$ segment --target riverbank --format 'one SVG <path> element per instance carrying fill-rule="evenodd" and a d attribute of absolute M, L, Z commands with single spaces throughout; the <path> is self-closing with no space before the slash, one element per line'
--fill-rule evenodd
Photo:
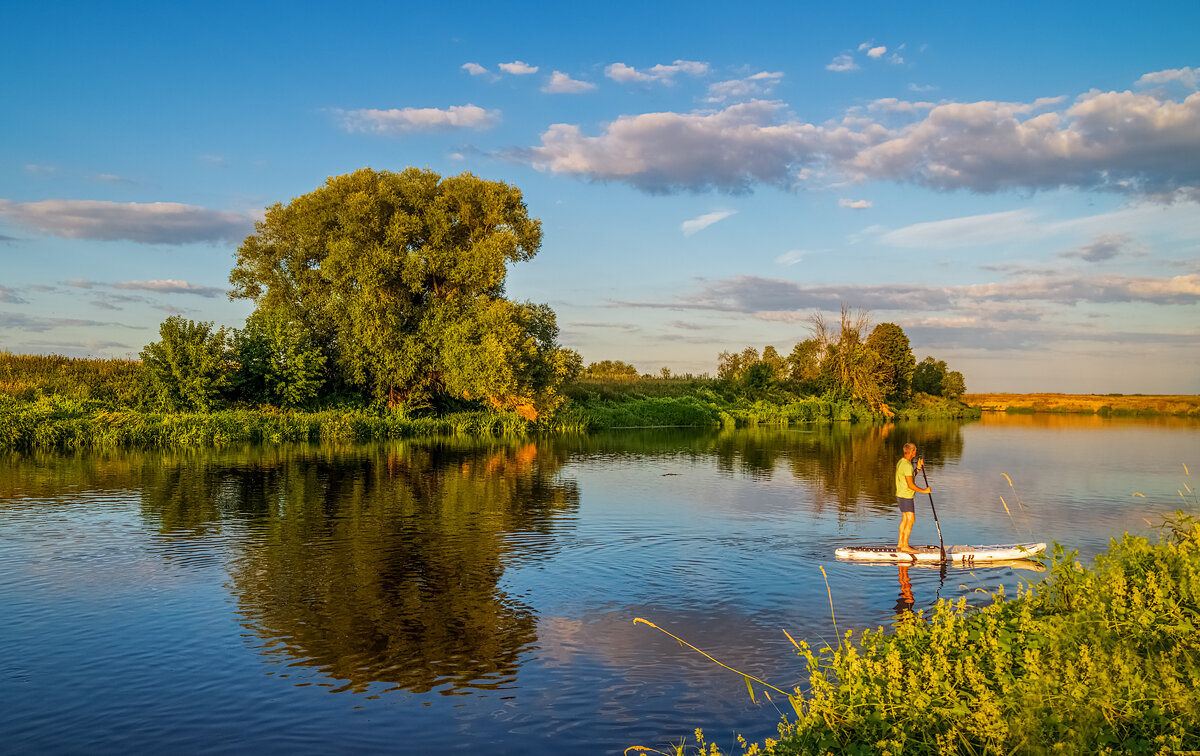
<path fill-rule="evenodd" d="M 1031 414 L 1042 413 L 1065 414 L 1095 414 L 1103 416 L 1143 416 L 1170 415 L 1182 417 L 1200 417 L 1200 395 L 1084 394 L 1039 393 L 1027 394 L 1001 393 L 975 393 L 964 395 L 963 402 L 987 412 L 1006 412 L 1012 414 Z"/>
<path fill-rule="evenodd" d="M 165 413 L 146 408 L 139 393 L 138 363 L 125 360 L 86 360 L 0 353 L 0 449 L 69 449 L 118 446 L 127 447 L 217 446 L 225 444 L 379 440 L 438 434 L 486 435 L 573 432 L 656 426 L 707 427 L 785 426 L 808 423 L 880 423 L 896 420 L 959 419 L 980 417 L 980 411 L 959 401 L 918 395 L 908 406 L 875 409 L 852 399 L 798 396 L 776 389 L 749 396 L 732 390 L 716 379 L 640 379 L 612 381 L 578 381 L 565 387 L 565 401 L 552 412 L 531 420 L 478 403 L 460 402 L 456 409 L 411 409 L 370 404 L 356 397 L 320 402 L 311 410 L 293 410 L 226 402 L 226 408 L 204 413 Z"/>
<path fill-rule="evenodd" d="M 1088 568 L 1057 546 L 1046 579 L 1020 589 L 1012 599 L 999 590 L 990 605 L 976 609 L 964 599 L 939 602 L 930 615 L 901 615 L 891 630 L 864 631 L 857 642 L 849 631 L 835 648 L 815 649 L 797 642 L 797 653 L 808 662 L 809 677 L 804 693 L 798 688 L 776 738 L 748 746 L 743 753 L 788 755 L 838 753 L 923 754 L 970 753 L 1175 753 L 1200 749 L 1200 690 L 1193 684 L 1200 674 L 1200 521 L 1180 511 L 1163 524 L 1164 536 L 1157 544 L 1126 533 Z M 721 753 L 700 741 L 698 752 Z"/>

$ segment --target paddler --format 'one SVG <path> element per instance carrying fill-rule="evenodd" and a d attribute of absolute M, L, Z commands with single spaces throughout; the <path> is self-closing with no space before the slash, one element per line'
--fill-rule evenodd
<path fill-rule="evenodd" d="M 898 551 L 913 554 L 918 552 L 907 543 L 915 520 L 914 495 L 918 493 L 930 494 L 932 489 L 918 487 L 913 478 L 915 471 L 923 468 L 923 459 L 917 458 L 915 470 L 912 461 L 916 455 L 916 445 L 910 442 L 903 446 L 903 456 L 896 465 L 895 476 L 897 503 L 902 515 L 898 535 Z"/>

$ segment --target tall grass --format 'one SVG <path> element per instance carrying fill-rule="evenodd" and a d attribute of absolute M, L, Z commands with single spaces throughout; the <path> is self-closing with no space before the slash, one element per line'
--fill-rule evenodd
<path fill-rule="evenodd" d="M 140 361 L 119 359 L 72 358 L 56 355 L 18 355 L 6 350 L 0 350 L 0 395 L 28 401 L 51 396 L 83 400 L 94 400 L 127 406 L 136 405 L 138 398 Z"/>

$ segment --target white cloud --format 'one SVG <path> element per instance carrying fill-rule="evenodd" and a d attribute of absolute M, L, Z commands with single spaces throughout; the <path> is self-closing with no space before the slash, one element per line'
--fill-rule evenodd
<path fill-rule="evenodd" d="M 919 85 L 911 82 L 908 86 L 908 90 L 915 92 L 926 92 L 935 90 L 937 87 L 930 85 Z"/>
<path fill-rule="evenodd" d="M 877 46 L 869 49 L 866 54 L 869 57 L 878 59 L 887 52 L 887 46 Z"/>
<path fill-rule="evenodd" d="M 171 280 L 126 281 L 112 284 L 112 288 L 123 290 L 141 290 L 167 294 L 190 294 L 210 298 L 226 295 L 227 290 L 221 287 L 201 286 L 189 283 L 185 281 L 169 279 Z"/>
<path fill-rule="evenodd" d="M 461 106 L 452 106 L 446 109 L 426 108 L 338 110 L 333 111 L 341 120 L 343 127 L 349 132 L 363 132 L 394 136 L 420 132 L 435 132 L 463 128 L 486 130 L 496 125 L 501 117 L 499 111 L 487 110 L 472 104 Z"/>
<path fill-rule="evenodd" d="M 29 332 L 44 332 L 59 327 L 133 327 L 118 323 L 70 318 L 58 318 L 33 316 L 22 313 L 0 312 L 0 328 L 17 330 Z"/>
<path fill-rule="evenodd" d="M 825 68 L 832 71 L 839 72 L 843 72 L 857 70 L 859 67 L 854 61 L 851 55 L 847 54 L 842 54 L 835 57 Z"/>
<path fill-rule="evenodd" d="M 743 192 L 760 183 L 785 188 L 831 175 L 842 181 L 886 181 L 984 193 L 1018 189 L 1052 189 L 1062 187 L 1109 191 L 1164 200 L 1200 200 L 1200 92 L 1177 102 L 1156 91 L 1145 93 L 1091 91 L 1064 107 L 1062 97 L 1040 98 L 1032 102 L 910 103 L 890 98 L 876 101 L 871 108 L 888 112 L 929 110 L 919 120 L 894 128 L 855 109 L 841 122 L 818 125 L 784 118 L 784 103 L 754 100 L 715 111 L 649 113 L 620 117 L 598 136 L 587 138 L 576 124 L 553 124 L 542 136 L 541 146 L 509 154 L 526 159 L 540 169 L 603 181 L 622 180 L 649 192 L 714 189 Z"/>
<path fill-rule="evenodd" d="M 861 200 L 839 199 L 839 207 L 851 209 L 866 209 L 872 207 L 871 201 L 867 200 Z"/>
<path fill-rule="evenodd" d="M 708 88 L 708 102 L 721 102 L 731 99 L 745 99 L 769 94 L 783 77 L 783 72 L 769 72 L 763 71 L 745 78 L 713 83 Z"/>
<path fill-rule="evenodd" d="M 529 75 L 537 72 L 540 67 L 530 65 L 522 61 L 517 60 L 509 63 L 502 63 L 498 65 L 500 69 L 510 74 L 517 75 Z"/>
<path fill-rule="evenodd" d="M 555 70 L 547 84 L 542 88 L 542 92 L 571 94 L 587 92 L 595 89 L 596 85 L 592 83 L 584 81 L 572 79 L 568 74 Z"/>
<path fill-rule="evenodd" d="M 1145 255 L 1147 251 L 1128 234 L 1124 233 L 1104 233 L 1098 235 L 1086 244 L 1074 249 L 1062 252 L 1059 257 L 1070 258 L 1079 258 L 1089 262 L 1098 262 L 1126 255 Z"/>
<path fill-rule="evenodd" d="M 462 65 L 461 68 L 467 71 L 471 76 L 485 75 L 489 73 L 487 68 L 479 64 L 473 62 L 469 62 Z"/>
<path fill-rule="evenodd" d="M 647 69 L 640 71 L 635 68 L 619 62 L 611 64 L 605 68 L 605 75 L 609 78 L 622 83 L 641 82 L 641 83 L 652 82 L 667 84 L 673 83 L 676 75 L 681 73 L 693 76 L 701 76 L 707 73 L 709 69 L 708 63 L 696 61 L 676 60 L 672 65 L 659 64 Z"/>
<path fill-rule="evenodd" d="M 125 240 L 151 244 L 184 244 L 202 242 L 239 242 L 254 229 L 252 219 L 240 213 L 212 210 L 200 207 L 175 203 L 124 203 L 84 200 L 48 200 L 24 203 L 0 200 L 0 216 L 25 228 L 65 238 L 107 241 Z"/>
<path fill-rule="evenodd" d="M 735 214 L 737 211 L 717 211 L 705 214 L 693 219 L 683 222 L 680 227 L 682 232 L 685 236 L 690 236 L 701 230 L 710 226 Z"/>
<path fill-rule="evenodd" d="M 1184 86 L 1193 90 L 1200 88 L 1200 68 L 1185 67 L 1178 69 L 1171 69 L 1145 74 L 1137 80 L 1137 86 L 1148 86 L 1158 84 L 1163 84 L 1176 81 Z"/>
<path fill-rule="evenodd" d="M 805 258 L 813 254 L 817 254 L 818 251 L 802 249 L 790 250 L 776 257 L 775 262 L 782 265 L 789 266 L 794 265 L 800 262 Z"/>
<path fill-rule="evenodd" d="M 604 181 L 623 180 L 647 192 L 666 192 L 680 189 L 694 191 L 713 188 L 726 191 L 746 191 L 755 183 L 790 186 L 792 165 L 820 157 L 829 140 L 822 129 L 806 124 L 777 122 L 782 104 L 756 100 L 731 106 L 719 111 L 684 114 L 668 112 L 621 117 L 609 125 L 603 135 L 587 138 L 577 125 L 553 124 L 542 136 L 542 145 L 521 153 L 538 169 Z"/>

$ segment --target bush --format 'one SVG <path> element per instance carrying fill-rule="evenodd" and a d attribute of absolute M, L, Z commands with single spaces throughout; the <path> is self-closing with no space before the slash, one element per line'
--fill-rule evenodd
<path fill-rule="evenodd" d="M 225 328 L 213 331 L 213 323 L 194 322 L 177 315 L 168 318 L 160 326 L 161 341 L 148 344 L 141 354 L 143 383 L 148 404 L 153 408 L 173 412 L 199 411 L 208 412 L 223 404 L 223 392 L 229 387 L 233 366 L 228 355 L 228 335 Z"/>

